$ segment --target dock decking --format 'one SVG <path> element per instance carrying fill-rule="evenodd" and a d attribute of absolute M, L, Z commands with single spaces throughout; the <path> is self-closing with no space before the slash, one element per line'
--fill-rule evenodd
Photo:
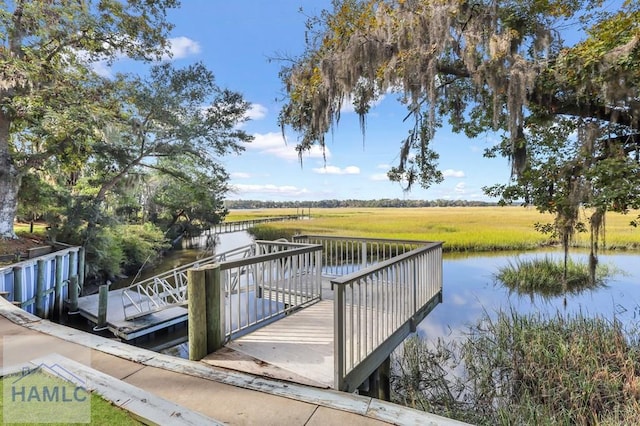
<path fill-rule="evenodd" d="M 442 244 L 408 241 L 356 239 L 352 241 L 334 237 L 307 237 L 306 242 L 258 242 L 253 255 L 205 267 L 194 267 L 188 275 L 190 302 L 194 315 L 190 320 L 189 334 L 197 337 L 189 341 L 189 358 L 222 367 L 268 377 L 350 392 L 372 383 L 375 388 L 378 375 L 383 375 L 391 353 L 442 300 Z M 126 316 L 123 307 L 123 291 L 109 292 L 108 327 L 116 336 L 128 341 L 160 329 L 187 321 L 188 310 L 183 307 L 186 297 L 140 317 Z M 78 305 L 82 316 L 95 320 L 98 309 L 98 295 L 80 298 Z M 183 280 L 175 280 L 175 291 L 182 293 Z"/>
<path fill-rule="evenodd" d="M 126 320 L 122 304 L 122 295 L 123 289 L 108 291 L 107 327 L 114 335 L 126 341 L 133 340 L 137 338 L 171 326 L 185 324 L 188 317 L 188 308 L 181 306 L 173 306 L 168 308 L 145 316 L 130 320 Z M 98 309 L 98 294 L 86 296 L 78 298 L 78 306 L 79 314 L 96 324 L 97 323 Z"/>
<path fill-rule="evenodd" d="M 212 365 L 290 381 L 303 378 L 306 384 L 329 388 L 333 387 L 334 364 L 333 301 L 324 300 L 232 341 L 224 346 L 230 350 L 214 352 L 202 360 Z M 247 356 L 243 359 L 238 353 Z M 246 362 L 237 362 L 242 359 Z"/>

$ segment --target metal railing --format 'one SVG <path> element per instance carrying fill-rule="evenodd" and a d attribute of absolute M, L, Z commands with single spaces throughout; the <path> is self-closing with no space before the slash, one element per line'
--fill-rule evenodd
<path fill-rule="evenodd" d="M 405 337 L 442 299 L 442 243 L 428 243 L 422 242 L 422 246 L 351 274 L 331 280 L 334 291 L 334 354 L 335 368 L 334 387 L 339 390 L 354 391 L 366 378 Z M 404 246 L 401 241 L 397 246 L 389 246 L 399 248 Z M 410 246 L 416 242 L 404 242 Z"/>
<path fill-rule="evenodd" d="M 150 314 L 174 306 L 184 305 L 187 301 L 187 269 L 196 268 L 208 264 L 239 258 L 246 258 L 254 255 L 259 243 L 240 247 L 229 251 L 205 258 L 193 262 L 144 280 L 123 289 L 121 297 L 125 320 L 130 320 Z"/>
<path fill-rule="evenodd" d="M 323 275 L 333 277 L 345 275 L 405 253 L 424 245 L 426 241 L 380 239 L 334 236 L 300 235 L 293 238 L 295 242 L 311 244 L 321 244 L 323 248 Z"/>
<path fill-rule="evenodd" d="M 250 258 L 230 261 L 220 263 L 220 272 L 225 292 L 225 317 L 226 331 L 225 335 L 227 340 L 259 324 L 267 322 L 319 301 L 321 294 L 321 246 L 286 242 L 270 242 L 260 241 L 257 250 L 258 255 Z"/>

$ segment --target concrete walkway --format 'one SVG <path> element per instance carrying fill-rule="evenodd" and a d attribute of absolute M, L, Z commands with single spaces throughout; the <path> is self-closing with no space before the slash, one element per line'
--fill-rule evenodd
<path fill-rule="evenodd" d="M 194 362 L 157 353 L 42 320 L 19 309 L 0 297 L 0 366 L 9 367 L 3 364 L 5 351 L 24 354 L 22 361 L 26 362 L 55 354 L 86 365 L 86 357 L 78 354 L 90 352 L 89 366 L 99 374 L 103 373 L 116 379 L 127 389 L 140 389 L 183 409 L 182 418 L 187 419 L 190 413 L 203 419 L 210 419 L 210 424 L 255 425 L 381 425 L 385 424 L 446 425 L 459 425 L 463 423 L 367 397 L 272 380 L 213 367 L 202 362 Z M 165 424 L 186 424 L 173 417 Z"/>

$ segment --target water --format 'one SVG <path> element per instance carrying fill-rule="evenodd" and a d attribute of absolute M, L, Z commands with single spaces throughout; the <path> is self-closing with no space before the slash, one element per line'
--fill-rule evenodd
<path fill-rule="evenodd" d="M 493 278 L 499 269 L 517 257 L 524 259 L 547 256 L 562 259 L 562 252 L 545 250 L 533 252 L 459 255 L 446 255 L 443 264 L 443 303 L 437 306 L 418 326 L 417 332 L 422 338 L 432 340 L 438 338 L 457 339 L 467 330 L 467 326 L 476 323 L 486 313 L 494 317 L 499 310 L 508 311 L 512 309 L 520 313 L 540 313 L 554 315 L 558 312 L 568 314 L 579 312 L 590 316 L 599 315 L 611 319 L 615 318 L 627 324 L 640 321 L 640 253 L 620 253 L 599 255 L 600 264 L 612 265 L 615 274 L 608 278 L 606 287 L 586 291 L 577 295 L 568 295 L 565 303 L 565 297 L 542 298 L 512 293 Z M 197 259 L 199 251 L 183 249 L 171 253 L 159 267 L 147 272 L 136 281 Z M 221 235 L 216 249 L 218 253 L 252 243 L 252 238 L 246 231 Z M 574 260 L 587 261 L 587 253 L 575 253 L 571 255 Z M 167 352 L 185 358 L 183 346 Z"/>
<path fill-rule="evenodd" d="M 558 312 L 568 314 L 579 312 L 589 316 L 599 315 L 606 318 L 615 318 L 627 325 L 640 320 L 640 253 L 618 253 L 598 256 L 600 263 L 613 266 L 615 273 L 608 279 L 605 287 L 586 291 L 577 295 L 568 295 L 564 306 L 564 296 L 550 298 L 534 297 L 512 293 L 495 280 L 494 276 L 500 267 L 517 257 L 524 259 L 548 256 L 561 259 L 563 255 L 561 251 L 540 251 L 523 254 L 475 255 L 466 257 L 446 258 L 443 263 L 443 303 L 437 306 L 418 326 L 417 332 L 423 339 L 456 339 L 466 330 L 468 325 L 474 324 L 486 313 L 493 317 L 500 310 L 506 311 L 513 310 L 522 314 L 539 313 L 554 315 Z M 587 261 L 587 253 L 578 253 L 571 256 L 574 260 Z"/>

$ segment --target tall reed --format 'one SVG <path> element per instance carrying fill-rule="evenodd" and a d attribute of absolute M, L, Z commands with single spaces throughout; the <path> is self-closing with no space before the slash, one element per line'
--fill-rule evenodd
<path fill-rule="evenodd" d="M 535 314 L 522 315 L 512 310 L 492 317 L 487 314 L 476 324 L 467 330 L 466 338 L 461 341 L 438 341 L 434 344 L 415 338 L 406 342 L 403 349 L 394 359 L 393 395 L 398 402 L 480 425 L 551 424 L 593 425 L 598 424 L 635 424 L 640 417 L 640 348 L 637 329 L 624 329 L 620 322 L 599 317 L 591 318 L 580 313 L 568 316 L 559 313 L 554 316 Z"/>

